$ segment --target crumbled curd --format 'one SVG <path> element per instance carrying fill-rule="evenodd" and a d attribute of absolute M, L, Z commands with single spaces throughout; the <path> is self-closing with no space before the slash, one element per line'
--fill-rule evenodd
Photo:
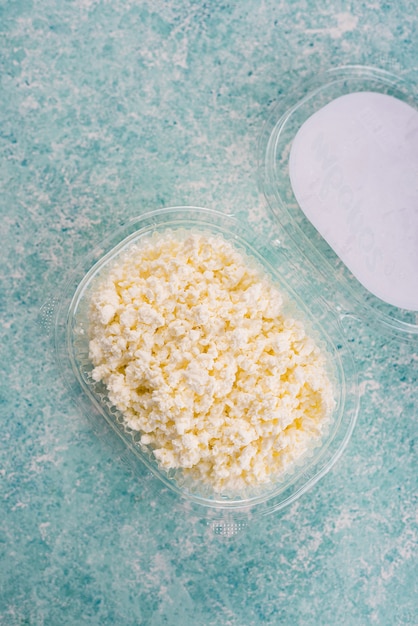
<path fill-rule="evenodd" d="M 178 231 L 159 234 L 132 246 L 113 264 L 92 295 L 89 316 L 90 358 L 94 366 L 92 378 L 105 384 L 110 402 L 121 412 L 127 425 L 141 433 L 141 443 L 150 447 L 162 469 L 178 468 L 193 479 L 209 484 L 217 492 L 238 492 L 249 486 L 268 482 L 287 470 L 320 438 L 334 406 L 331 384 L 325 370 L 324 358 L 315 342 L 307 336 L 301 322 L 284 316 L 282 295 L 266 275 L 224 238 L 206 233 Z"/>

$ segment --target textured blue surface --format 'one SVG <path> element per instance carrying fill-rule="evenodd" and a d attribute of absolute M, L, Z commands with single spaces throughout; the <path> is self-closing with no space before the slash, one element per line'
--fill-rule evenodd
<path fill-rule="evenodd" d="M 245 531 L 229 539 L 216 535 L 201 515 L 164 490 L 144 468 L 142 480 L 134 480 L 125 464 L 97 437 L 61 382 L 47 335 L 37 324 L 38 310 L 48 297 L 56 295 L 67 271 L 90 246 L 124 218 L 161 206 L 194 204 L 237 213 L 261 229 L 268 214 L 256 182 L 257 141 L 272 102 L 296 81 L 338 64 L 367 63 L 418 79 L 418 14 L 415 2 L 263 1 L 224 2 L 112 0 L 0 0 L 0 190 L 1 280 L 0 303 L 1 510 L 0 623 L 7 625 L 225 626 L 288 625 L 418 625 L 417 518 L 417 398 L 418 356 L 414 346 L 386 340 L 365 327 L 356 327 L 352 340 L 361 372 L 362 408 L 352 442 L 337 466 L 310 492 L 284 512 L 253 521 Z"/>

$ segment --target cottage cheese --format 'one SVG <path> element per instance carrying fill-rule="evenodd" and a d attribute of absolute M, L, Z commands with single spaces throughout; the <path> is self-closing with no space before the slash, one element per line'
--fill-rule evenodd
<path fill-rule="evenodd" d="M 268 482 L 288 469 L 320 438 L 334 405 L 331 385 L 325 370 L 323 356 L 300 322 L 284 316 L 282 295 L 266 275 L 224 238 L 206 233 L 169 231 L 131 246 L 100 281 L 91 297 L 89 326 L 90 338 L 89 348 L 94 380 L 105 384 L 110 402 L 121 412 L 127 425 L 141 433 L 141 443 L 150 447 L 162 469 L 180 469 L 192 478 L 208 484 L 217 492 L 238 492 L 249 486 Z"/>

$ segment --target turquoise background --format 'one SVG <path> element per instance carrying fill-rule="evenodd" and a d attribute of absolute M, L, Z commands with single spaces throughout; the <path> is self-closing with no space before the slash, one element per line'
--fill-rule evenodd
<path fill-rule="evenodd" d="M 1 502 L 0 624 L 10 625 L 221 626 L 289 625 L 418 625 L 417 518 L 417 392 L 418 358 L 416 344 L 391 340 L 363 325 L 356 326 L 350 338 L 361 374 L 362 404 L 358 423 L 347 451 L 331 472 L 304 497 L 284 511 L 251 521 L 247 529 L 230 538 L 215 533 L 204 512 L 187 506 L 146 471 L 134 479 L 120 452 L 110 448 L 96 433 L 61 381 L 48 334 L 38 323 L 40 306 L 50 297 L 56 297 L 69 270 L 90 247 L 125 218 L 162 206 L 193 204 L 235 213 L 261 230 L 270 217 L 257 185 L 257 141 L 271 106 L 295 83 L 339 64 L 360 63 L 383 67 L 418 83 L 418 5 L 412 0 L 392 2 L 264 1 L 223 2 L 112 0 L 0 0 L 0 256 L 1 266 L 0 317 Z"/>

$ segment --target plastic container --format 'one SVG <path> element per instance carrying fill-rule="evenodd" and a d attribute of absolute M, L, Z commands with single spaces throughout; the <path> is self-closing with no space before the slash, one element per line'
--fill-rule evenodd
<path fill-rule="evenodd" d="M 73 272 L 64 288 L 53 315 L 56 356 L 64 377 L 85 413 L 97 423 L 105 421 L 116 434 L 123 445 L 133 467 L 148 467 L 162 483 L 187 500 L 228 520 L 226 526 L 215 526 L 216 534 L 234 534 L 243 527 L 247 515 L 264 514 L 280 509 L 294 501 L 314 485 L 333 465 L 344 451 L 354 427 L 359 407 L 359 396 L 355 360 L 346 340 L 345 325 L 347 319 L 360 323 L 371 324 L 379 331 L 411 339 L 418 338 L 417 312 L 402 310 L 386 303 L 368 292 L 344 265 L 332 249 L 304 215 L 296 200 L 289 175 L 289 156 L 293 139 L 305 121 L 317 111 L 342 94 L 360 91 L 373 91 L 392 95 L 415 106 L 414 100 L 405 85 L 389 74 L 367 68 L 355 67 L 332 71 L 279 101 L 265 127 L 260 144 L 260 183 L 271 209 L 271 222 L 267 226 L 269 234 L 267 238 L 258 238 L 251 228 L 231 215 L 196 207 L 175 207 L 148 212 L 127 222 L 91 251 Z M 150 453 L 139 445 L 139 434 L 124 427 L 120 416 L 107 402 L 104 390 L 91 382 L 90 373 L 92 367 L 88 360 L 87 309 L 89 290 L 96 276 L 128 245 L 156 231 L 179 228 L 217 232 L 258 261 L 296 307 L 294 315 L 302 318 L 305 325 L 327 355 L 329 372 L 334 384 L 336 407 L 330 427 L 319 446 L 313 449 L 294 470 L 275 483 L 251 490 L 239 497 L 218 496 L 183 480 L 180 474 L 162 472 Z M 45 317 L 51 318 L 51 307 L 46 306 Z"/>
<path fill-rule="evenodd" d="M 234 217 L 206 209 L 191 207 L 176 207 L 151 212 L 131 221 L 111 236 L 106 242 L 90 252 L 73 276 L 66 288 L 64 297 L 60 304 L 55 331 L 58 360 L 64 370 L 64 377 L 71 382 L 76 378 L 80 386 L 78 397 L 87 413 L 95 409 L 119 435 L 136 459 L 143 462 L 162 482 L 181 495 L 196 503 L 215 508 L 240 509 L 257 506 L 275 508 L 294 498 L 314 483 L 332 464 L 341 452 L 351 432 L 357 408 L 357 399 L 354 368 L 350 353 L 343 348 L 344 339 L 338 318 L 319 296 L 307 304 L 300 297 L 297 291 L 276 268 L 289 265 L 285 253 L 268 245 L 263 248 L 261 241 L 257 240 L 247 226 L 239 223 Z M 204 488 L 183 481 L 180 472 L 167 473 L 161 470 L 147 449 L 139 445 L 139 434 L 123 425 L 122 416 L 107 402 L 105 390 L 91 379 L 92 366 L 88 357 L 88 306 L 90 289 L 98 275 L 128 246 L 157 231 L 179 228 L 220 233 L 237 247 L 256 259 L 277 283 L 282 293 L 288 296 L 291 314 L 301 318 L 328 356 L 328 370 L 334 383 L 336 408 L 329 431 L 318 448 L 314 448 L 301 465 L 279 482 L 251 490 L 241 497 L 229 498 L 210 493 Z"/>
<path fill-rule="evenodd" d="M 328 182 L 328 196 L 334 190 L 333 200 L 337 204 L 347 202 L 347 181 L 350 176 L 346 162 L 339 168 L 338 177 L 335 176 L 339 158 L 351 149 L 351 158 L 361 160 L 365 151 L 370 151 L 372 157 L 377 151 L 393 153 L 393 160 L 386 163 L 386 171 L 376 171 L 377 164 L 370 160 L 365 163 L 370 178 L 376 178 L 370 188 L 378 193 L 386 178 L 391 176 L 391 166 L 402 156 L 409 161 L 403 164 L 408 175 L 394 181 L 399 186 L 390 189 L 391 215 L 386 225 L 383 221 L 384 215 L 363 216 L 352 209 L 338 225 L 351 230 L 350 237 L 358 241 L 358 252 L 363 266 L 359 270 L 365 270 L 367 265 L 382 263 L 390 257 L 401 256 L 405 245 L 414 257 L 410 259 L 413 276 L 409 286 L 411 291 L 418 292 L 418 220 L 416 208 L 418 200 L 418 94 L 411 84 L 387 72 L 373 68 L 353 66 L 334 69 L 295 90 L 278 101 L 264 129 L 260 144 L 260 183 L 274 216 L 279 222 L 283 240 L 296 256 L 312 264 L 315 278 L 319 275 L 323 294 L 364 323 L 372 325 L 379 333 L 386 332 L 401 339 L 414 340 L 418 337 L 418 315 L 416 304 L 412 310 L 393 305 L 374 295 L 357 280 L 324 238 L 325 233 L 320 233 L 306 217 L 295 194 L 289 174 L 293 144 L 300 129 L 313 116 L 329 110 L 329 105 L 344 96 L 357 93 L 389 96 L 398 102 L 407 104 L 413 117 L 406 119 L 410 126 L 408 138 L 404 129 L 384 127 L 386 111 L 373 110 L 367 104 L 356 112 L 358 119 L 353 115 L 351 133 L 362 133 L 365 138 L 357 150 L 346 143 L 337 158 L 327 144 L 327 137 L 321 136 L 312 154 L 322 161 L 322 171 L 311 174 L 322 177 L 318 184 Z M 358 189 L 349 197 L 354 210 L 357 191 L 361 197 L 361 187 L 367 183 L 359 172 Z M 398 155 L 395 149 L 409 140 L 411 154 Z M 397 233 L 398 239 L 392 248 L 383 237 L 392 238 Z M 396 275 L 388 273 L 387 280 L 395 287 Z M 377 232 L 384 246 L 377 248 Z M 369 210 L 362 197 L 364 214 Z"/>

